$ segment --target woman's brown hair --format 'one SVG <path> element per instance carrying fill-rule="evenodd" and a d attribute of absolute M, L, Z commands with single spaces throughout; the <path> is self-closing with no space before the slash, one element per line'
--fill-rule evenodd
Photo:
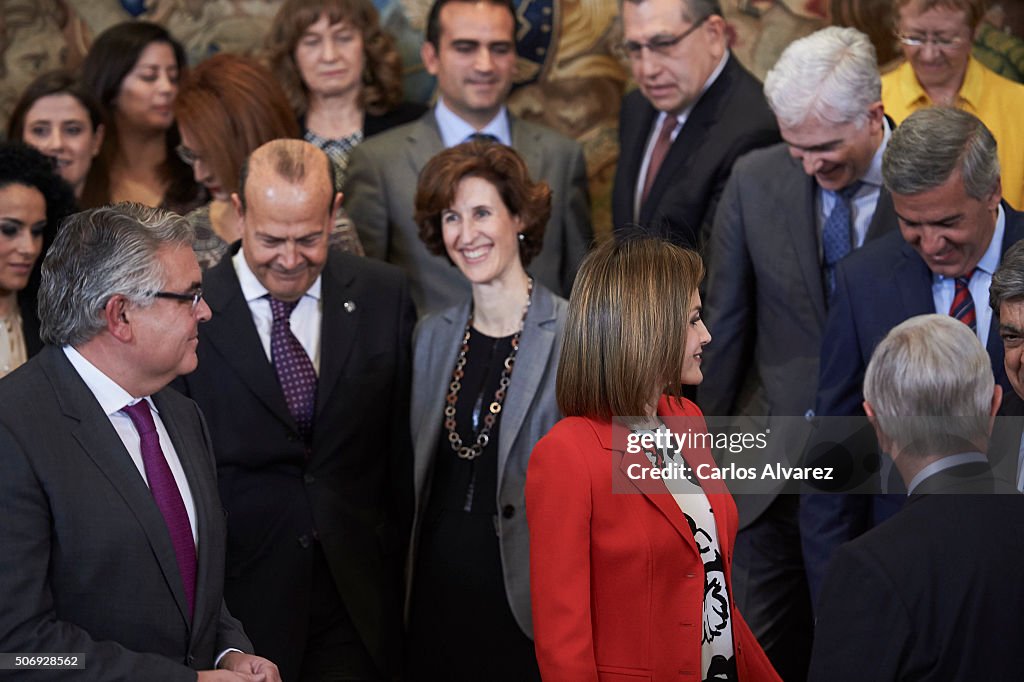
<path fill-rule="evenodd" d="M 681 395 L 686 336 L 689 331 L 692 297 L 704 275 L 703 261 L 695 252 L 655 237 L 635 237 L 620 242 L 608 241 L 595 248 L 583 261 L 572 290 L 556 382 L 556 398 L 564 416 L 582 416 L 605 420 L 618 416 L 643 416 L 651 409 L 651 401 L 664 393 L 677 397 Z"/>
<path fill-rule="evenodd" d="M 494 186 L 510 214 L 519 218 L 523 226 L 519 243 L 520 258 L 524 268 L 541 251 L 545 228 L 551 212 L 551 191 L 546 182 L 531 180 L 527 167 L 519 155 L 510 147 L 497 143 L 482 141 L 471 141 L 446 149 L 431 158 L 420 172 L 416 194 L 414 220 L 419 227 L 419 236 L 431 253 L 448 257 L 444 244 L 441 220 L 443 212 L 452 206 L 460 182 L 467 177 L 481 178 Z"/>
<path fill-rule="evenodd" d="M 394 41 L 380 26 L 378 11 L 371 0 L 286 0 L 280 5 L 267 40 L 267 61 L 286 94 L 296 114 L 302 118 L 308 110 L 308 91 L 294 59 L 296 47 L 306 30 L 323 16 L 327 16 L 329 24 L 345 22 L 353 26 L 362 35 L 365 60 L 360 105 L 369 113 L 379 115 L 394 109 L 403 100 L 402 83 L 402 62 Z"/>
<path fill-rule="evenodd" d="M 242 164 L 249 153 L 270 140 L 281 138 L 297 138 L 300 132 L 286 96 L 269 70 L 253 59 L 233 54 L 222 53 L 209 58 L 187 73 L 182 80 L 174 106 L 176 121 L 199 141 L 204 162 L 208 164 L 226 192 L 237 192 Z"/>

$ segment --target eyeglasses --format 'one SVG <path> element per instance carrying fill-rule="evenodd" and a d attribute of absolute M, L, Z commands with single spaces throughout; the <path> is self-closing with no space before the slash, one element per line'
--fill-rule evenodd
<path fill-rule="evenodd" d="M 154 297 L 174 300 L 191 304 L 191 311 L 194 312 L 203 297 L 203 292 L 202 288 L 198 288 L 194 292 L 188 293 L 181 293 L 162 291 L 151 292 Z"/>
<path fill-rule="evenodd" d="M 644 47 L 653 55 L 660 57 L 669 56 L 673 48 L 680 43 L 708 20 L 710 14 L 699 20 L 684 32 L 674 37 L 656 38 L 648 42 L 626 41 L 617 46 L 618 53 L 632 61 L 639 61 L 642 57 Z"/>
<path fill-rule="evenodd" d="M 897 33 L 896 36 L 898 41 L 904 46 L 918 48 L 930 44 L 939 50 L 951 50 L 961 45 L 964 40 L 962 36 L 947 37 L 933 36 L 925 36 Z"/>
<path fill-rule="evenodd" d="M 201 156 L 181 143 L 175 147 L 175 151 L 180 160 L 192 167 L 198 161 L 202 161 L 202 156 Z"/>

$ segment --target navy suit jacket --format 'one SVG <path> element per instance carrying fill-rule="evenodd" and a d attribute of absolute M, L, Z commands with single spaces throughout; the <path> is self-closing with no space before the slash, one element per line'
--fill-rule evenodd
<path fill-rule="evenodd" d="M 922 259 L 903 239 L 899 232 L 894 232 L 859 249 L 839 264 L 836 271 L 836 288 L 823 335 L 816 414 L 820 421 L 812 443 L 842 442 L 853 461 L 877 450 L 872 430 L 866 422 L 852 435 L 837 435 L 836 429 L 850 429 L 850 423 L 841 424 L 821 418 L 863 416 L 863 382 L 868 362 L 876 346 L 893 327 L 913 316 L 936 312 L 932 295 L 932 273 Z M 878 498 L 868 495 L 811 495 L 804 498 L 801 507 L 801 527 L 807 572 L 813 596 L 818 593 L 827 563 L 838 545 L 856 537 L 897 510 L 904 500 L 903 493 Z M 998 333 L 998 322 L 993 320 L 986 344 L 996 382 L 1006 391 L 1012 391 L 1005 374 L 1002 343 Z M 1024 215 L 1003 203 L 1006 221 L 1001 253 L 1024 236 Z M 842 467 L 842 463 L 834 459 L 828 463 Z M 987 305 L 987 301 L 975 301 L 975 305 Z"/>
<path fill-rule="evenodd" d="M 813 682 L 842 682 L 914 680 L 938 682 L 1017 679 L 1024 662 L 1024 615 L 1019 607 L 1024 601 L 1024 582 L 1020 578 L 1020 567 L 1024 561 L 1024 496 L 1015 493 L 1011 485 L 994 480 L 984 464 L 962 464 L 925 479 L 908 499 L 904 509 L 887 522 L 840 548 L 829 570 L 818 609 L 809 679 Z"/>

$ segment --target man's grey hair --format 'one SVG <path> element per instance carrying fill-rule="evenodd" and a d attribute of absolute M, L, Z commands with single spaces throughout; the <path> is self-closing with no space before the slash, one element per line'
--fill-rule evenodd
<path fill-rule="evenodd" d="M 914 112 L 895 130 L 883 155 L 882 171 L 885 186 L 892 194 L 913 195 L 933 189 L 945 183 L 956 170 L 960 171 L 966 193 L 973 199 L 985 201 L 996 189 L 1001 178 L 996 142 L 992 134 L 978 118 L 971 114 L 951 107 L 930 107 Z"/>
<path fill-rule="evenodd" d="M 193 227 L 183 218 L 172 212 L 132 203 L 118 203 L 73 214 L 65 220 L 42 264 L 38 308 L 41 323 L 40 336 L 44 342 L 57 345 L 78 345 L 89 341 L 105 329 L 104 309 L 111 296 L 121 294 L 137 305 L 145 306 L 152 303 L 155 293 L 163 288 L 165 275 L 156 254 L 163 247 L 191 248 L 194 237 Z"/>
<path fill-rule="evenodd" d="M 679 0 L 682 10 L 682 16 L 683 20 L 691 23 L 695 23 L 713 15 L 721 16 L 723 14 L 719 0 Z M 618 4 L 619 16 L 621 17 L 624 4 L 628 3 L 636 5 L 642 4 L 647 0 L 618 0 Z"/>
<path fill-rule="evenodd" d="M 790 43 L 765 78 L 764 91 L 769 104 L 781 124 L 788 127 L 800 126 L 812 115 L 825 123 L 838 125 L 854 123 L 861 128 L 868 120 L 870 107 L 881 100 L 881 85 L 875 48 L 867 36 L 856 29 L 832 26 Z"/>
<path fill-rule="evenodd" d="M 864 396 L 876 412 L 878 428 L 894 442 L 893 454 L 916 456 L 945 455 L 977 449 L 988 437 L 994 381 L 990 358 L 974 332 L 964 323 L 946 315 L 928 314 L 910 318 L 892 329 L 873 352 L 864 381 Z"/>
<path fill-rule="evenodd" d="M 998 315 L 1000 306 L 1004 303 L 1012 301 L 1024 300 L 1024 241 L 1018 241 L 1006 250 L 1002 258 L 1000 264 L 993 275 L 989 289 L 990 305 L 995 314 Z"/>

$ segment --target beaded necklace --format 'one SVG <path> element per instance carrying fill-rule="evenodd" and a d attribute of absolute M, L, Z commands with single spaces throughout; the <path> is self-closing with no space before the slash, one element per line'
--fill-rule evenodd
<path fill-rule="evenodd" d="M 456 406 L 466 363 L 473 317 L 472 308 L 464 333 L 463 340 L 453 372 L 444 410 L 444 425 L 448 433 L 448 439 L 454 452 L 462 459 L 472 460 L 478 457 L 489 442 L 491 430 L 501 410 L 507 391 L 518 350 L 520 337 L 525 324 L 525 320 L 532 301 L 533 279 L 528 278 L 527 302 L 523 310 L 521 324 L 511 339 L 511 349 L 504 362 L 498 388 L 483 420 L 483 426 L 476 434 L 471 445 L 466 446 L 456 430 Z"/>

